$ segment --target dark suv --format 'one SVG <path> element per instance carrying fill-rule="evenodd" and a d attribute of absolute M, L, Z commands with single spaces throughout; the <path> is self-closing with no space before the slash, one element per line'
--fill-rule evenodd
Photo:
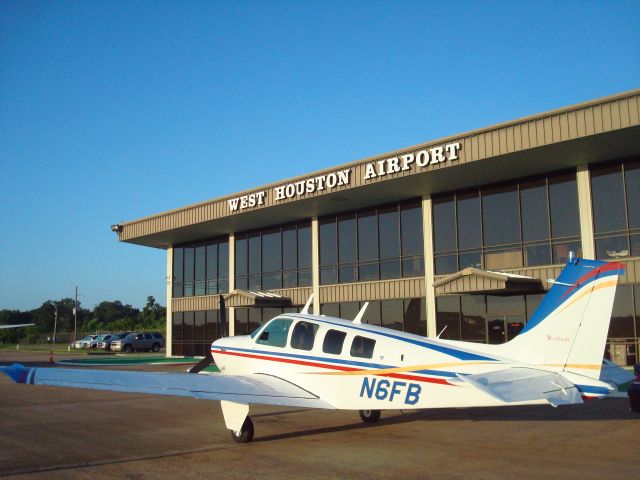
<path fill-rule="evenodd" d="M 110 348 L 113 351 L 123 351 L 128 353 L 134 351 L 150 351 L 157 352 L 164 347 L 164 339 L 162 335 L 156 332 L 148 333 L 138 333 L 134 332 L 127 335 L 123 338 L 112 341 Z"/>

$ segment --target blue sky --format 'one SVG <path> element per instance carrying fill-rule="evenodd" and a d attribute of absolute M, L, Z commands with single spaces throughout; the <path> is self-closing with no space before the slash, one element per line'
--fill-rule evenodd
<path fill-rule="evenodd" d="M 639 1 L 575 2 L 453 2 L 303 1 L 292 2 L 154 1 L 0 1 L 0 16 L 0 244 L 0 308 L 33 309 L 46 300 L 72 296 L 77 284 L 85 306 L 116 299 L 141 307 L 149 294 L 165 304 L 165 251 L 118 243 L 109 225 L 453 134 L 640 87 L 640 5 Z"/>

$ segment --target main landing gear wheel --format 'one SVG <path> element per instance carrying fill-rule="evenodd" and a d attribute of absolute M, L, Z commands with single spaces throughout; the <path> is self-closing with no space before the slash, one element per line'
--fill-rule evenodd
<path fill-rule="evenodd" d="M 231 430 L 231 434 L 234 440 L 239 443 L 247 443 L 252 441 L 254 434 L 254 428 L 252 420 L 247 416 L 242 426 L 240 431 L 238 432 Z"/>
<path fill-rule="evenodd" d="M 381 415 L 381 411 L 379 410 L 359 410 L 359 414 L 361 419 L 364 423 L 375 423 L 379 420 Z"/>

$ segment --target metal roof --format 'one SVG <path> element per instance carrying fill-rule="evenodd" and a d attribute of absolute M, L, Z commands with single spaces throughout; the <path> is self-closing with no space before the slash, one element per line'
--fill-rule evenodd
<path fill-rule="evenodd" d="M 506 294 L 529 293 L 540 293 L 544 292 L 542 281 L 538 278 L 509 273 L 490 271 L 470 267 L 450 275 L 434 283 L 436 290 L 436 295 L 459 294 Z"/>
<path fill-rule="evenodd" d="M 165 249 L 177 243 L 201 239 L 343 211 L 526 176 L 613 159 L 640 155 L 640 89 L 631 91 L 428 142 L 302 176 L 112 226 L 120 241 Z M 368 176 L 370 165 L 399 159 L 406 155 L 417 155 L 426 150 L 442 148 L 448 144 L 459 144 L 456 157 L 448 161 L 430 162 L 422 168 L 412 168 L 374 177 Z M 279 198 L 277 192 L 292 183 L 313 182 L 318 178 L 349 170 L 349 183 L 331 188 L 319 189 L 290 198 Z M 233 211 L 232 202 L 246 195 L 257 195 L 262 202 Z"/>

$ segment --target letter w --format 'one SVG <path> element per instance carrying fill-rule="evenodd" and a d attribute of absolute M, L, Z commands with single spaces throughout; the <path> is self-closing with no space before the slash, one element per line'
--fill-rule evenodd
<path fill-rule="evenodd" d="M 228 200 L 229 207 L 231 211 L 236 211 L 238 207 L 239 199 L 240 198 L 234 198 Z"/>

